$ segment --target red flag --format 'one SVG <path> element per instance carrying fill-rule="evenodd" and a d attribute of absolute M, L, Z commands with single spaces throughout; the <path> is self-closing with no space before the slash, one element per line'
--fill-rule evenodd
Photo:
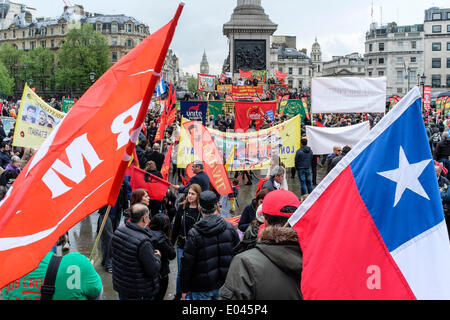
<path fill-rule="evenodd" d="M 276 78 L 282 80 L 283 80 L 287 77 L 288 73 L 283 73 L 277 70 L 276 71 Z"/>
<path fill-rule="evenodd" d="M 134 148 L 168 50 L 184 5 L 181 3 L 172 21 L 148 37 L 118 62 L 97 81 L 78 101 L 57 128 L 55 128 L 17 178 L 0 205 L 0 288 L 34 270 L 56 242 L 59 237 L 86 217 L 107 204 L 114 205 L 121 187 L 126 169 Z"/>
<path fill-rule="evenodd" d="M 166 181 L 167 179 L 170 171 L 171 163 L 171 156 L 172 152 L 173 144 L 171 144 L 166 154 L 166 156 L 161 169 L 161 174 Z"/>
<path fill-rule="evenodd" d="M 208 176 L 212 185 L 220 195 L 227 195 L 234 192 L 233 190 L 226 171 L 224 165 L 222 156 L 217 147 L 208 130 L 200 122 L 194 121 L 189 121 L 183 124 L 186 131 L 189 135 L 197 157 L 203 161 L 205 172 Z"/>
<path fill-rule="evenodd" d="M 277 106 L 277 101 L 273 102 L 257 102 L 259 103 L 251 102 L 235 102 L 235 130 L 241 129 L 242 130 L 247 131 L 252 120 L 255 120 L 256 124 L 256 129 L 259 130 L 263 123 L 264 118 L 267 117 L 267 111 L 271 110 L 275 115 Z"/>
<path fill-rule="evenodd" d="M 241 70 L 240 71 L 240 77 L 243 78 L 252 79 L 251 71 L 246 71 L 248 72 Z"/>
<path fill-rule="evenodd" d="M 320 121 L 316 120 L 316 126 L 319 127 L 325 127 Z"/>
<path fill-rule="evenodd" d="M 160 117 L 160 122 L 158 127 L 157 132 L 155 136 L 154 142 L 163 140 L 164 138 L 164 134 L 166 126 L 167 121 L 167 117 L 166 113 L 167 105 L 165 105 L 163 112 Z"/>
<path fill-rule="evenodd" d="M 181 174 L 181 178 L 183 185 L 187 185 L 189 181 L 190 180 L 188 180 L 183 176 Z"/>
<path fill-rule="evenodd" d="M 187 165 L 186 170 L 186 176 L 188 180 L 189 181 L 195 174 L 193 172 L 193 163 L 191 163 Z"/>
<path fill-rule="evenodd" d="M 133 191 L 137 189 L 146 189 L 151 200 L 162 201 L 164 198 L 171 183 L 158 177 L 151 174 L 141 169 L 131 166 L 129 171 L 128 171 L 131 179 L 130 182 Z"/>
<path fill-rule="evenodd" d="M 171 125 L 175 120 L 177 110 L 178 109 L 174 106 L 170 112 L 170 113 L 167 118 L 167 121 L 165 125 L 167 127 Z"/>

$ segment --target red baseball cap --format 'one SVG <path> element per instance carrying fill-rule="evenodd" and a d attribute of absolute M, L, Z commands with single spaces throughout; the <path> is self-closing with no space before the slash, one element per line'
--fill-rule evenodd
<path fill-rule="evenodd" d="M 281 212 L 282 207 L 291 206 L 298 208 L 300 206 L 300 202 L 296 195 L 292 192 L 284 189 L 279 189 L 281 190 L 276 190 L 268 193 L 264 198 L 262 206 L 262 213 L 275 216 L 291 217 L 293 213 L 285 213 Z"/>

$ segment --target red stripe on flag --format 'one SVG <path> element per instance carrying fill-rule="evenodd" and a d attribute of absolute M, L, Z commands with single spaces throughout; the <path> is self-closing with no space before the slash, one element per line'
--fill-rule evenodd
<path fill-rule="evenodd" d="M 390 254 L 360 196 L 350 167 L 347 167 L 323 193 L 305 214 L 293 227 L 298 235 L 303 254 L 303 267 L 301 283 L 302 293 L 305 299 L 331 300 L 378 299 L 416 299 L 410 287 Z"/>

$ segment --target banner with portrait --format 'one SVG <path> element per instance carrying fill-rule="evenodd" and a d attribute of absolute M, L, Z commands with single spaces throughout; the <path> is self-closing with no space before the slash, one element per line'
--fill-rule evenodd
<path fill-rule="evenodd" d="M 266 70 L 252 70 L 251 73 L 252 78 L 258 80 L 260 82 L 267 82 L 268 75 L 268 71 Z"/>
<path fill-rule="evenodd" d="M 211 129 L 207 129 L 221 154 L 223 159 L 228 159 L 233 151 L 234 153 L 234 158 L 229 165 L 228 171 L 258 170 L 270 168 L 272 155 L 278 155 L 287 168 L 295 167 L 295 157 L 296 151 L 300 148 L 301 134 L 300 115 L 271 128 L 249 133 L 227 133 Z M 178 152 L 177 165 L 180 168 L 184 168 L 198 158 L 192 145 L 190 137 L 182 125 L 181 126 L 180 139 Z M 189 120 L 183 119 L 184 123 Z"/>
<path fill-rule="evenodd" d="M 217 85 L 217 92 L 220 93 L 224 93 L 222 94 L 228 93 L 232 93 L 232 90 L 233 86 L 231 85 Z"/>
<path fill-rule="evenodd" d="M 198 89 L 199 91 L 208 92 L 214 92 L 215 90 L 216 80 L 216 76 L 212 75 L 200 74 L 198 74 Z"/>
<path fill-rule="evenodd" d="M 61 122 L 65 115 L 66 114 L 53 108 L 42 100 L 37 94 L 26 85 L 25 86 L 16 122 L 13 140 L 13 145 L 19 147 L 31 148 L 38 149 L 44 141 L 50 134 L 55 127 Z"/>

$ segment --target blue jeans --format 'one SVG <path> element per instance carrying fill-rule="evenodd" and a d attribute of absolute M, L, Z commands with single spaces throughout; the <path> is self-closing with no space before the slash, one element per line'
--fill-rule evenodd
<path fill-rule="evenodd" d="M 205 292 L 191 292 L 191 300 L 218 300 L 219 296 L 219 289 L 214 289 L 216 290 L 213 290 Z"/>
<path fill-rule="evenodd" d="M 177 256 L 177 260 L 178 272 L 176 282 L 176 293 L 180 295 L 182 294 L 181 289 L 181 282 L 180 278 L 181 268 L 181 258 L 183 254 L 183 249 L 177 247 L 176 250 Z"/>
<path fill-rule="evenodd" d="M 313 188 L 312 187 L 312 173 L 311 169 L 299 169 L 298 172 L 298 174 L 301 186 L 301 193 L 302 195 L 311 193 Z"/>

